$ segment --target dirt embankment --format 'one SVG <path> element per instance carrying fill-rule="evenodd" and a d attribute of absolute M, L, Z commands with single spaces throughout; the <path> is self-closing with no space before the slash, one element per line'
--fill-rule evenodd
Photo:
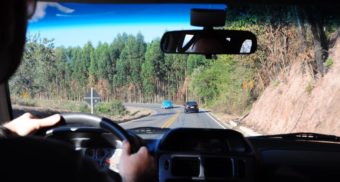
<path fill-rule="evenodd" d="M 340 38 L 338 37 L 333 48 L 330 49 L 329 56 L 333 63 L 328 71 L 324 76 L 317 79 L 313 78 L 303 67 L 303 63 L 298 61 L 292 64 L 289 71 L 280 75 L 285 77 L 285 81 L 279 80 L 267 87 L 261 96 L 254 105 L 250 113 L 242 122 L 244 124 L 263 134 L 270 134 L 294 132 L 316 132 L 330 134 L 340 135 L 340 53 Z"/>

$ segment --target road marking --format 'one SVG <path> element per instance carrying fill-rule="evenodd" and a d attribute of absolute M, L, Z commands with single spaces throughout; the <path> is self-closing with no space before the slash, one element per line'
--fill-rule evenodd
<path fill-rule="evenodd" d="M 218 121 L 213 117 L 212 117 L 210 113 L 206 113 L 206 115 L 208 115 L 214 122 L 215 120 L 215 124 L 216 122 L 221 128 L 226 129 L 226 127 L 224 126 Z M 206 110 L 205 109 L 205 111 L 206 111 Z"/>
<path fill-rule="evenodd" d="M 174 115 L 165 122 L 161 127 L 162 128 L 167 128 L 174 123 L 180 114 L 180 111 L 177 110 L 175 115 Z"/>

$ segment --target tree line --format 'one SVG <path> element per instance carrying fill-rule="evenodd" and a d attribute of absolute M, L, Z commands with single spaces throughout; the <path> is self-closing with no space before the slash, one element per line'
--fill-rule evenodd
<path fill-rule="evenodd" d="M 142 34 L 130 35 L 125 33 L 117 35 L 111 43 L 99 43 L 95 47 L 90 41 L 81 47 L 54 47 L 54 40 L 50 40 L 45 38 L 41 38 L 39 34 L 33 35 L 28 34 L 22 64 L 14 77 L 10 80 L 11 93 L 17 96 L 27 96 L 33 98 L 82 100 L 85 94 L 91 87 L 95 88 L 105 101 L 116 99 L 126 102 L 159 102 L 163 99 L 185 100 L 185 93 L 178 92 L 183 85 L 185 78 L 197 67 L 204 64 L 206 60 L 201 56 L 175 55 L 165 55 L 160 49 L 160 39 L 155 39 L 149 43 L 146 43 Z"/>

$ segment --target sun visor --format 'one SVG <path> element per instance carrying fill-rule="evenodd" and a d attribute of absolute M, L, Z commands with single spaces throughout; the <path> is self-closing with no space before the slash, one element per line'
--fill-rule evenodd
<path fill-rule="evenodd" d="M 26 5 L 25 1 L 17 0 L 7 1 L 1 2 L 0 13 L 0 83 L 2 83 L 9 79 L 17 69 L 20 63 L 23 51 L 25 40 L 26 29 L 27 25 L 26 14 Z"/>

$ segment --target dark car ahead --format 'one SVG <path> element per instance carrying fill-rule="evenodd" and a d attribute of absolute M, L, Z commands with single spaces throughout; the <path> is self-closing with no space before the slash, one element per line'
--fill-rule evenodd
<path fill-rule="evenodd" d="M 186 102 L 184 110 L 185 113 L 190 112 L 194 112 L 198 113 L 199 112 L 199 108 L 197 102 L 195 101 L 188 101 L 190 102 Z"/>

